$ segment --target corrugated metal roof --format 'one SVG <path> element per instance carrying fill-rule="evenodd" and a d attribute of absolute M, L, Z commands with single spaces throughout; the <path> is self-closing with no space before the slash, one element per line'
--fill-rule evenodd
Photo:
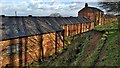
<path fill-rule="evenodd" d="M 53 20 L 53 19 L 49 17 L 50 18 L 44 18 L 46 17 L 42 18 L 40 19 L 42 19 L 50 26 L 51 26 L 53 30 L 54 28 L 57 32 L 57 30 L 61 29 L 61 28 L 58 23 Z M 39 16 L 39 18 L 40 18 L 40 17 Z"/>
<path fill-rule="evenodd" d="M 0 40 L 3 40 L 15 38 L 29 36 L 33 36 L 35 35 L 48 33 L 53 32 L 64 30 L 59 26 L 61 25 L 65 25 L 69 24 L 69 25 L 73 24 L 84 23 L 90 22 L 90 20 L 86 18 L 80 17 L 31 17 L 15 16 L 4 16 L 3 18 L 2 16 L 2 20 L 1 22 L 2 28 L 0 28 L 0 29 L 2 36 L 0 36 L 1 37 Z"/>
<path fill-rule="evenodd" d="M 67 20 L 72 24 L 78 24 L 79 23 L 77 19 L 76 21 L 77 17 L 66 17 Z M 75 18 L 76 18 L 76 19 L 75 20 Z"/>
<path fill-rule="evenodd" d="M 84 17 L 80 17 L 79 15 L 78 20 L 82 23 L 88 23 L 88 22 Z"/>
<path fill-rule="evenodd" d="M 2 36 L 0 36 L 1 37 L 0 40 L 3 40 L 15 38 L 29 36 L 33 36 L 38 34 L 42 34 L 46 33 L 59 31 L 64 30 L 59 26 L 58 26 L 54 24 L 53 26 L 53 23 L 49 22 L 42 21 L 41 18 L 33 17 L 2 17 L 2 28 L 0 30 L 2 30 Z"/>
<path fill-rule="evenodd" d="M 90 18 L 84 17 L 83 16 L 84 20 L 86 20 L 87 23 L 93 22 L 89 19 Z"/>
<path fill-rule="evenodd" d="M 77 18 L 79 17 L 49 17 L 47 18 L 52 20 L 48 20 L 49 21 L 53 20 L 51 21 L 58 24 L 59 25 L 67 25 L 70 24 L 68 25 L 74 24 L 83 23 L 87 23 L 89 21 L 90 23 L 90 19 L 86 19 L 82 17 Z M 45 19 L 47 19 L 46 16 Z"/>

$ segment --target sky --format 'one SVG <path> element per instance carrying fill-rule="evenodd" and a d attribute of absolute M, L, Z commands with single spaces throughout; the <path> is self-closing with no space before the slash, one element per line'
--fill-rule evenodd
<path fill-rule="evenodd" d="M 30 15 L 37 16 L 48 16 L 53 13 L 59 13 L 63 16 L 77 16 L 77 12 L 81 9 L 83 8 L 85 3 L 88 3 L 89 6 L 96 7 L 101 9 L 98 4 L 99 1 L 97 0 L 84 0 L 86 1 L 82 0 L 1 0 L 0 5 L 0 9 L 3 9 L 0 11 L 0 15 L 13 16 L 15 15 L 15 11 L 16 11 L 18 16 L 26 16 Z M 108 0 L 104 0 L 106 1 Z"/>

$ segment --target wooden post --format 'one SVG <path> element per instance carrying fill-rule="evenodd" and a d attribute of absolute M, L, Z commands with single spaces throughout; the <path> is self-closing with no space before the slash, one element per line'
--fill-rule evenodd
<path fill-rule="evenodd" d="M 75 23 L 75 36 L 77 33 L 77 27 Z"/>
<path fill-rule="evenodd" d="M 68 37 L 69 35 L 69 29 L 68 31 L 69 27 L 68 29 L 68 23 L 66 27 L 67 35 Z"/>
<path fill-rule="evenodd" d="M 85 22 L 83 25 L 83 33 L 85 29 Z"/>
<path fill-rule="evenodd" d="M 89 24 L 89 30 L 91 30 L 91 21 Z"/>
<path fill-rule="evenodd" d="M 87 30 L 87 23 L 85 23 L 85 33 Z"/>
<path fill-rule="evenodd" d="M 80 25 L 80 33 L 82 33 L 82 22 Z"/>
<path fill-rule="evenodd" d="M 55 54 L 57 54 L 57 33 L 56 31 L 55 38 Z M 67 32 L 66 33 L 67 35 Z"/>
<path fill-rule="evenodd" d="M 97 26 L 96 19 L 96 13 L 94 13 L 95 17 L 94 15 L 94 26 Z"/>
<path fill-rule="evenodd" d="M 73 29 L 73 37 L 75 34 L 75 23 L 73 26 L 74 31 Z"/>
<path fill-rule="evenodd" d="M 9 57 L 10 58 L 9 62 L 10 66 L 14 66 L 13 60 L 14 62 L 13 58 L 14 59 L 12 56 L 13 51 L 12 47 L 13 48 L 12 44 L 14 43 L 14 40 L 10 40 L 10 46 L 9 44 L 10 48 L 10 52 Z M 8 64 L 8 66 L 9 66 L 9 65 Z"/>
<path fill-rule="evenodd" d="M 88 24 L 90 23 L 86 23 L 86 30 L 88 30 Z"/>
<path fill-rule="evenodd" d="M 79 32 L 79 24 L 77 24 L 77 35 Z"/>
<path fill-rule="evenodd" d="M 71 37 L 73 34 L 73 25 L 71 23 Z"/>
<path fill-rule="evenodd" d="M 68 25 L 68 36 L 70 36 L 70 25 Z"/>
<path fill-rule="evenodd" d="M 66 25 L 64 25 L 64 31 L 65 29 L 64 35 L 67 36 L 66 33 Z"/>
<path fill-rule="evenodd" d="M 80 33 L 80 29 L 79 31 L 80 27 L 80 24 L 78 24 L 78 33 Z"/>
<path fill-rule="evenodd" d="M 22 43 L 22 39 L 20 37 L 19 40 L 20 48 L 19 46 L 20 50 L 19 51 L 19 65 L 20 67 L 19 68 L 23 67 L 22 66 L 22 59 L 23 61 L 22 56 L 22 45 L 23 47 Z"/>
<path fill-rule="evenodd" d="M 82 27 L 82 32 L 84 32 L 84 22 L 82 25 L 83 29 Z"/>
<path fill-rule="evenodd" d="M 72 34 L 72 25 L 69 26 L 71 26 L 70 29 L 70 37 Z M 64 34 L 64 31 L 63 32 Z"/>
<path fill-rule="evenodd" d="M 64 40 L 65 42 L 64 35 L 64 30 L 62 31 L 63 41 L 63 50 L 64 48 Z"/>
<path fill-rule="evenodd" d="M 42 53 L 41 58 L 42 56 L 41 61 L 44 61 L 44 50 L 42 45 L 43 43 L 43 38 L 41 34 L 40 37 L 40 46 Z"/>
<path fill-rule="evenodd" d="M 76 36 L 77 28 L 76 30 L 77 27 L 75 23 L 75 34 Z"/>
<path fill-rule="evenodd" d="M 78 34 L 78 25 L 76 23 L 76 34 Z"/>
<path fill-rule="evenodd" d="M 25 64 L 24 64 L 26 67 L 27 63 L 27 50 L 28 50 L 27 46 L 28 42 L 28 38 L 25 38 L 25 46 L 24 44 L 25 50 L 25 54 L 24 52 L 25 56 Z"/>

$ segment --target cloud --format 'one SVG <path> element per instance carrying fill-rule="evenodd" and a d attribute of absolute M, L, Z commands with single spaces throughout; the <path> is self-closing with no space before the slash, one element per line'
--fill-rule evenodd
<path fill-rule="evenodd" d="M 36 9 L 42 9 L 46 10 L 44 9 L 48 10 L 52 10 L 50 9 L 54 10 L 58 10 L 65 9 L 63 10 L 75 9 L 81 6 L 77 6 L 79 5 L 76 3 L 67 4 L 65 3 L 56 3 L 50 4 L 46 4 L 42 3 L 44 4 L 39 3 L 35 3 L 33 4 L 32 2 L 30 5 L 29 3 L 29 8 Z"/>
<path fill-rule="evenodd" d="M 72 0 L 72 2 L 98 2 L 98 0 Z"/>
<path fill-rule="evenodd" d="M 31 3 L 34 3 L 43 2 L 43 0 L 30 0 Z"/>
<path fill-rule="evenodd" d="M 10 3 L 5 3 L 7 2 L 0 3 L 1 5 L 2 3 L 2 7 L 0 4 L 0 7 L 2 8 L 1 12 L 2 11 L 0 14 L 10 15 L 14 15 L 14 13 L 15 11 L 20 12 L 25 12 L 27 9 L 28 3 L 24 1 L 23 1 L 19 3 L 14 2 Z"/>
<path fill-rule="evenodd" d="M 31 2 L 23 1 L 19 3 L 11 2 L 13 3 L 2 3 L 5 4 L 1 6 L 1 2 L 0 5 L 1 8 L 2 6 L 2 13 L 0 13 L 1 15 L 5 14 L 3 15 L 15 15 L 15 11 L 17 11 L 17 15 L 21 15 L 19 16 L 24 15 L 34 15 L 43 16 L 43 15 L 47 16 L 51 14 L 51 13 L 58 12 L 63 16 L 69 16 L 67 15 L 71 16 L 71 14 L 76 13 L 72 11 L 75 10 L 73 11 L 77 11 L 77 8 L 80 8 L 77 3 L 69 3 L 71 4 L 65 3 L 56 3 L 56 1 L 53 3 L 49 2 L 51 3 L 47 3 L 35 2 L 32 3 L 32 0 Z M 67 11 L 67 14 L 66 13 Z"/>
<path fill-rule="evenodd" d="M 32 15 L 43 16 L 47 16 L 51 14 L 52 13 L 57 12 L 61 14 L 63 16 L 77 16 L 77 12 L 83 7 L 84 7 L 84 3 L 78 2 L 72 2 L 72 0 L 23 0 L 25 1 L 21 0 L 15 0 L 15 2 L 8 2 L 6 1 L 5 3 L 5 1 L 1 3 L 0 3 L 0 7 L 1 9 L 2 7 L 2 12 L 0 12 L 0 14 L 11 15 L 15 15 L 15 11 L 17 11 L 17 15 Z M 5 4 L 3 5 L 1 5 L 1 4 Z M 66 2 L 67 1 L 69 2 Z"/>
<path fill-rule="evenodd" d="M 100 2 L 119 2 L 120 0 L 97 0 Z"/>
<path fill-rule="evenodd" d="M 72 0 L 72 2 L 119 2 L 120 0 Z"/>
<path fill-rule="evenodd" d="M 82 7 L 80 6 L 81 4 L 80 3 L 70 3 L 70 4 L 66 4 L 66 3 L 53 3 L 53 4 L 45 4 L 43 3 L 42 5 L 41 3 L 35 3 L 33 4 L 31 3 L 31 4 L 29 4 L 29 8 L 32 8 L 27 10 L 32 10 L 33 9 L 36 10 L 36 12 L 34 11 L 35 13 L 32 14 L 38 15 L 36 13 L 38 13 L 39 16 L 41 14 L 43 15 L 43 14 L 46 15 L 47 14 L 47 15 L 50 15 L 51 13 L 54 13 L 57 12 L 60 13 L 62 16 L 72 16 L 72 15 L 75 16 L 75 15 L 73 15 L 74 14 L 78 11 L 78 9 L 80 9 Z M 41 11 L 41 13 L 39 11 Z M 42 12 L 42 11 L 44 11 Z M 38 11 L 38 12 L 37 11 Z M 67 13 L 66 13 L 67 12 Z"/>

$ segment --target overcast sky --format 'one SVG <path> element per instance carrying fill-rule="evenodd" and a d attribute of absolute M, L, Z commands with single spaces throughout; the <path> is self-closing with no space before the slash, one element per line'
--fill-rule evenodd
<path fill-rule="evenodd" d="M 89 6 L 95 7 L 99 8 L 98 4 L 98 0 L 84 0 L 86 1 L 82 0 L 2 0 L 0 3 L 0 9 L 3 9 L 0 11 L 0 15 L 9 15 L 7 16 L 11 15 L 15 15 L 15 11 L 17 11 L 17 15 L 24 16 L 30 15 L 37 16 L 35 15 L 40 16 L 47 16 L 51 14 L 52 13 L 56 13 L 56 12 L 61 14 L 63 16 L 77 16 L 77 12 L 82 8 L 83 8 L 85 3 L 87 2 Z"/>

